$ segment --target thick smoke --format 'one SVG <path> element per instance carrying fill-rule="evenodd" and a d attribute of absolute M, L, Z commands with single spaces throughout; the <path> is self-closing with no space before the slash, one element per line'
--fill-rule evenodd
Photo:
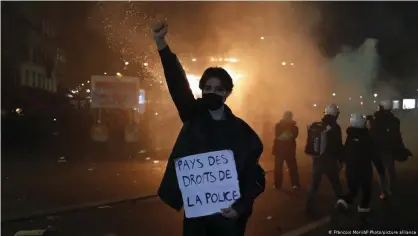
<path fill-rule="evenodd" d="M 304 140 L 306 125 L 321 118 L 323 107 L 314 107 L 313 104 L 325 104 L 332 88 L 333 80 L 326 66 L 326 59 L 322 57 L 311 34 L 313 29 L 320 18 L 318 11 L 310 8 L 300 8 L 291 3 L 281 2 L 277 3 L 239 3 L 240 7 L 231 8 L 220 6 L 211 8 L 211 15 L 224 17 L 206 20 L 205 24 L 211 25 L 211 28 L 215 29 L 214 34 L 218 35 L 217 42 L 221 45 L 228 45 L 225 49 L 226 53 L 240 59 L 237 69 L 247 76 L 240 81 L 239 86 L 235 89 L 234 94 L 228 102 L 236 113 L 241 116 L 254 127 L 262 137 L 266 148 L 266 152 L 269 152 L 273 139 L 274 124 L 280 120 L 284 111 L 292 110 L 301 129 L 301 135 L 300 140 Z M 220 21 L 231 22 L 226 24 Z"/>
<path fill-rule="evenodd" d="M 167 18 L 169 25 L 169 39 L 173 49 L 183 60 L 183 55 L 196 56 L 234 57 L 239 59 L 238 63 L 227 65 L 244 76 L 237 81 L 232 95 L 227 102 L 235 113 L 249 123 L 261 136 L 265 145 L 265 153 L 270 153 L 273 140 L 274 124 L 280 120 L 284 111 L 291 110 L 300 128 L 299 148 L 303 146 L 306 136 L 306 125 L 321 118 L 326 105 L 333 102 L 339 104 L 344 112 L 360 111 L 368 113 L 374 110 L 378 99 L 395 95 L 389 78 L 385 84 L 375 82 L 379 76 L 391 77 L 381 71 L 377 49 L 377 39 L 368 39 L 358 48 L 342 47 L 341 51 L 333 58 L 324 58 L 317 45 L 317 41 L 312 33 L 316 29 L 321 17 L 319 11 L 308 4 L 302 4 L 286 2 L 222 2 L 176 3 L 165 4 L 159 3 L 138 3 L 132 12 L 137 15 L 138 20 L 145 20 L 150 23 L 158 18 Z M 147 46 L 153 42 L 150 38 L 145 39 L 143 35 L 144 30 L 137 28 L 135 32 L 139 32 L 136 38 L 129 25 L 111 28 L 122 41 L 127 37 L 133 42 L 138 42 L 131 47 L 139 52 L 155 53 L 155 47 Z M 155 135 L 159 133 L 178 133 L 180 123 L 175 126 L 173 120 L 178 118 L 173 106 L 159 113 L 160 118 L 170 121 L 171 126 L 156 130 Z M 192 63 L 184 58 L 184 66 L 202 72 L 209 64 Z M 372 95 L 376 92 L 380 93 L 377 98 Z M 113 45 L 124 45 L 123 42 L 118 42 Z M 344 115 L 341 119 L 349 121 Z M 114 13 L 114 8 L 107 10 Z M 142 13 L 151 17 L 140 16 Z M 156 63 L 155 68 L 161 68 Z M 359 105 L 363 99 L 364 105 Z M 224 62 L 218 66 L 225 66 Z M 125 22 L 136 22 L 132 20 Z"/>
<path fill-rule="evenodd" d="M 377 80 L 379 73 L 379 56 L 377 52 L 377 39 L 366 39 L 362 45 L 358 48 L 351 48 L 344 45 L 341 51 L 334 58 L 330 59 L 328 65 L 336 82 L 335 93 L 335 99 L 340 106 L 342 111 L 349 113 L 358 112 L 360 107 L 362 108 L 366 107 L 370 109 L 378 104 L 375 97 L 374 99 L 373 85 Z"/>
<path fill-rule="evenodd" d="M 399 97 L 395 78 L 390 75 L 379 63 L 380 57 L 377 50 L 378 40 L 369 38 L 365 40 L 363 44 L 357 48 L 351 48 L 343 45 L 342 49 L 336 56 L 329 60 L 328 66 L 336 82 L 335 91 L 335 96 L 334 100 L 339 104 L 344 114 L 355 113 L 372 114 L 378 106 L 379 101 L 393 99 Z"/>

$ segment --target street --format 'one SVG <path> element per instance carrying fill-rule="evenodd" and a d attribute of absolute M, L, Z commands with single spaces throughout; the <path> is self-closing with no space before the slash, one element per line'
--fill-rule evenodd
<path fill-rule="evenodd" d="M 103 201 L 108 202 L 123 199 L 155 195 L 165 169 L 166 161 L 168 154 L 164 152 L 149 152 L 139 150 L 134 153 L 124 150 L 120 150 L 119 154 L 115 154 L 112 158 L 106 157 L 98 157 L 91 153 L 89 158 L 63 158 L 59 156 L 46 158 L 31 158 L 3 161 L 2 170 L 2 219 L 13 219 L 30 214 L 53 210 L 59 208 L 69 208 Z M 262 164 L 266 170 L 272 170 L 272 157 L 266 157 Z"/>
<path fill-rule="evenodd" d="M 180 235 L 182 215 L 167 207 L 156 197 L 144 200 L 130 201 L 114 204 L 108 203 L 123 200 L 155 195 L 166 164 L 167 153 L 139 151 L 135 156 L 121 150 L 119 158 L 88 158 L 83 161 L 71 158 L 60 159 L 60 157 L 43 160 L 36 163 L 29 160 L 12 163 L 7 163 L 7 168 L 2 168 L 2 231 L 4 235 L 14 235 L 17 231 L 27 229 L 43 229 L 49 226 L 54 230 L 53 235 L 133 235 L 141 232 L 141 235 Z M 300 170 L 302 188 L 297 192 L 292 192 L 286 170 L 284 174 L 284 187 L 287 191 L 276 191 L 273 187 L 273 174 L 268 172 L 266 191 L 256 202 L 253 215 L 248 225 L 248 235 L 277 235 L 281 233 L 289 233 L 317 220 L 305 216 L 304 209 L 308 187 L 311 179 L 311 162 L 309 157 L 301 155 L 297 158 Z M 379 206 L 372 216 L 377 225 L 396 226 L 415 227 L 416 211 L 404 204 L 410 204 L 418 195 L 417 191 L 402 192 L 381 211 L 378 199 L 377 186 L 375 188 L 374 204 Z M 329 183 L 326 179 L 321 186 L 317 207 L 320 213 L 319 218 L 328 216 L 332 211 L 334 200 Z M 408 191 L 412 188 L 415 177 L 414 173 L 418 166 L 415 158 L 407 162 L 398 164 L 401 173 L 402 191 Z M 269 154 L 261 157 L 261 164 L 267 172 L 273 169 L 273 160 Z M 324 235 L 328 229 L 338 226 L 321 223 L 310 235 Z M 351 227 L 356 224 L 353 218 L 342 215 L 338 227 Z M 396 215 L 405 215 L 410 221 L 396 221 Z M 395 219 L 378 217 L 382 213 L 387 216 L 395 217 Z M 8 221 L 34 215 L 23 220 Z M 164 227 L 160 227 L 163 218 L 171 221 L 164 221 Z M 48 213 L 55 211 L 66 211 L 58 214 Z"/>
<path fill-rule="evenodd" d="M 376 200 L 372 202 L 372 211 L 369 216 L 367 224 L 362 224 L 357 215 L 355 207 L 345 214 L 333 214 L 333 220 L 332 220 L 309 231 L 305 230 L 305 236 L 324 235 L 330 235 L 347 234 L 349 235 L 360 234 L 354 230 L 362 231 L 363 230 L 361 234 L 371 235 L 383 234 L 382 231 L 387 234 L 408 235 L 416 235 L 418 231 L 418 206 L 416 203 L 416 199 L 418 199 L 418 191 L 416 187 L 416 182 L 418 179 L 418 174 L 414 171 L 406 169 L 400 176 L 400 182 L 401 184 L 396 194 L 389 201 L 384 201 Z"/>
<path fill-rule="evenodd" d="M 97 208 L 78 211 L 60 215 L 35 219 L 27 221 L 6 223 L 2 227 L 2 231 L 4 235 L 12 235 L 19 230 L 42 229 L 51 226 L 56 230 L 53 235 L 87 235 L 91 236 L 114 235 L 181 235 L 182 217 L 183 214 L 176 212 L 165 205 L 157 198 L 147 200 L 111 205 L 102 206 Z M 267 187 L 266 191 L 256 202 L 253 215 L 248 226 L 248 235 L 276 235 L 281 232 L 285 232 L 299 227 L 309 222 L 310 219 L 304 215 L 304 203 L 306 200 L 306 189 L 309 179 L 309 174 L 303 174 L 301 180 L 304 187 L 297 192 L 291 191 L 290 183 L 285 182 L 284 187 L 288 191 L 276 191 L 272 186 L 272 173 L 267 175 Z M 320 210 L 324 215 L 329 211 L 332 206 L 331 202 L 332 196 L 329 190 L 328 183 L 324 180 L 324 186 L 321 190 L 321 196 L 318 200 L 320 203 Z"/>
<path fill-rule="evenodd" d="M 50 229 L 51 235 L 81 235 L 96 236 L 115 235 L 119 236 L 126 235 L 151 235 L 155 236 L 172 235 L 181 235 L 182 223 L 182 213 L 176 212 L 165 205 L 157 198 L 147 200 L 102 206 L 60 215 L 53 215 L 26 221 L 2 223 L 2 235 L 12 235 L 20 230 Z M 330 223 L 319 225 L 312 232 L 300 230 L 316 220 L 304 215 L 304 205 L 306 198 L 306 187 L 309 181 L 309 175 L 302 175 L 302 189 L 297 192 L 291 191 L 289 184 L 285 182 L 284 188 L 289 190 L 277 191 L 272 188 L 272 175 L 268 173 L 266 191 L 256 202 L 253 214 L 249 222 L 246 235 L 305 235 L 329 235 L 328 230 L 334 230 L 331 235 L 335 235 L 343 229 L 360 229 L 356 223 L 356 215 L 354 211 L 347 215 L 339 215 L 338 225 Z M 396 197 L 384 204 L 378 199 L 376 190 L 373 199 L 373 212 L 370 218 L 372 223 L 369 229 L 404 230 L 417 230 L 418 226 L 416 221 L 418 214 L 418 206 L 414 202 L 418 197 L 418 192 L 414 186 L 418 175 L 405 169 L 400 176 L 402 187 Z M 324 181 L 318 198 L 317 207 L 320 213 L 319 219 L 328 216 L 332 210 L 334 202 L 328 181 Z M 295 229 L 302 233 L 297 233 Z"/>

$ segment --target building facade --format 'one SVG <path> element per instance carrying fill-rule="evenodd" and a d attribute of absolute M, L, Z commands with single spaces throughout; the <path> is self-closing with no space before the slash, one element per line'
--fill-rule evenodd
<path fill-rule="evenodd" d="M 48 91 L 53 93 L 57 92 L 59 82 L 65 74 L 65 66 L 66 60 L 64 51 L 59 45 L 59 38 L 57 32 L 57 24 L 59 20 L 54 18 L 51 14 L 47 14 L 48 10 L 42 2 L 2 2 L 2 82 L 6 89 L 14 91 L 22 87 L 26 87 L 38 90 Z"/>

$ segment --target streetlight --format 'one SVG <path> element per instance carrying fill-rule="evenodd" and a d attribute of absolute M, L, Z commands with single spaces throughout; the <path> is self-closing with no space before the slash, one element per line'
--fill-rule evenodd
<path fill-rule="evenodd" d="M 262 40 L 266 39 L 262 36 L 259 38 Z"/>
<path fill-rule="evenodd" d="M 361 99 L 364 97 L 360 96 L 360 100 Z"/>
<path fill-rule="evenodd" d="M 333 93 L 332 96 L 336 96 L 336 93 Z"/>
<path fill-rule="evenodd" d="M 290 63 L 291 66 L 294 66 L 294 63 Z"/>
<path fill-rule="evenodd" d="M 90 93 L 90 89 L 86 89 L 86 92 L 89 93 Z"/>
<path fill-rule="evenodd" d="M 192 58 L 192 61 L 195 62 L 198 60 L 196 58 Z"/>
<path fill-rule="evenodd" d="M 90 83 L 89 79 L 87 82 L 88 83 Z"/>
<path fill-rule="evenodd" d="M 129 62 L 126 61 L 125 64 L 126 66 L 129 65 Z"/>
<path fill-rule="evenodd" d="M 148 63 L 143 63 L 143 65 L 147 67 L 148 65 Z"/>
<path fill-rule="evenodd" d="M 286 62 L 284 60 L 282 63 L 283 66 L 286 66 Z"/>
<path fill-rule="evenodd" d="M 84 86 L 84 83 L 82 83 L 81 86 Z"/>
<path fill-rule="evenodd" d="M 104 75 L 107 75 L 107 72 L 104 72 Z"/>
<path fill-rule="evenodd" d="M 375 99 L 378 95 L 376 92 L 374 95 Z"/>
<path fill-rule="evenodd" d="M 119 77 L 121 77 L 123 75 L 119 72 L 118 72 L 115 74 Z"/>

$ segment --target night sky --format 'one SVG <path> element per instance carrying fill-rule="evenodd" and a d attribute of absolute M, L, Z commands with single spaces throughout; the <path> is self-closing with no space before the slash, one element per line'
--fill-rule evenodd
<path fill-rule="evenodd" d="M 389 71 L 400 78 L 418 74 L 418 56 L 418 13 L 418 3 L 414 2 L 348 2 L 344 3 L 340 2 L 334 2 L 330 3 L 322 3 L 323 14 L 324 20 L 320 26 L 321 28 L 318 33 L 322 35 L 323 42 L 329 46 L 325 48 L 331 56 L 341 44 L 346 44 L 356 46 L 361 44 L 365 38 L 371 37 L 379 39 L 379 53 L 381 57 L 383 66 Z"/>

